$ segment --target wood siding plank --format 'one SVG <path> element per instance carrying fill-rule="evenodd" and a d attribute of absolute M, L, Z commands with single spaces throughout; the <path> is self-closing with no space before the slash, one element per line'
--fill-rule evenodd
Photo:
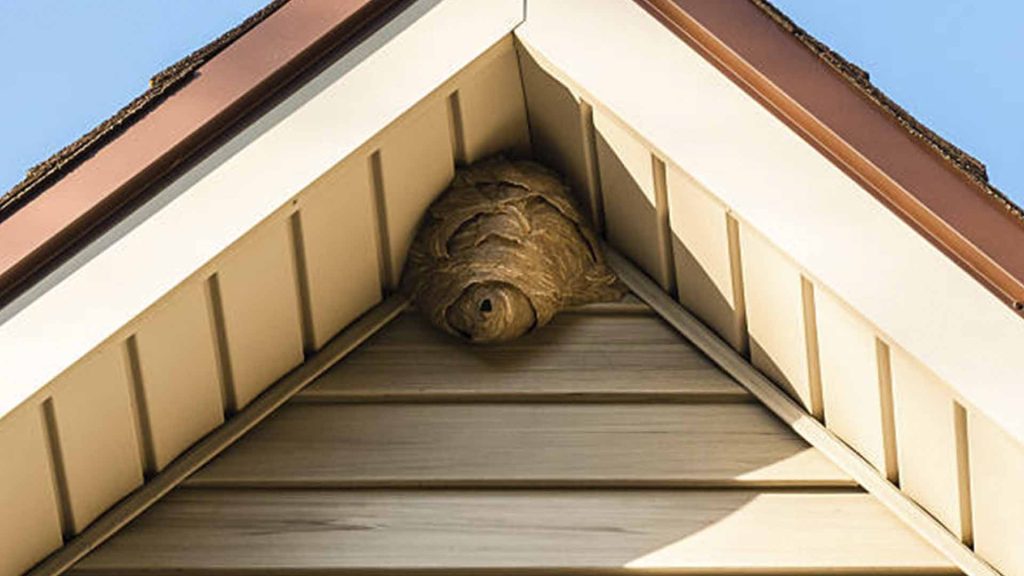
<path fill-rule="evenodd" d="M 444 101 L 440 99 L 429 103 L 426 107 L 412 112 L 387 131 L 380 150 L 381 172 L 388 241 L 391 253 L 391 279 L 395 284 L 399 281 L 408 251 L 423 214 L 435 198 L 447 188 L 454 175 L 454 161 L 450 135 L 448 111 Z"/>
<path fill-rule="evenodd" d="M 613 245 L 659 283 L 663 289 L 670 289 L 672 272 L 664 268 L 663 251 L 659 229 L 658 207 L 651 151 L 638 139 L 615 120 L 599 110 L 593 112 L 597 156 L 602 192 L 606 236 Z"/>
<path fill-rule="evenodd" d="M 306 189 L 300 197 L 301 247 L 303 253 L 309 301 L 313 349 L 319 349 L 350 322 L 380 301 L 381 297 L 377 239 L 374 226 L 375 210 L 367 163 L 360 158 L 351 158 L 335 166 Z"/>
<path fill-rule="evenodd" d="M 145 407 L 144 418 L 151 436 L 153 463 L 157 472 L 193 443 L 223 422 L 224 412 L 213 327 L 205 295 L 201 284 L 191 283 L 184 286 L 146 316 L 135 334 L 142 394 L 140 405 Z"/>
<path fill-rule="evenodd" d="M 1017 576 L 1024 573 L 1024 474 L 1024 447 L 1003 430 L 988 419 L 968 409 L 968 431 L 970 462 L 970 475 L 973 513 L 974 549 L 982 557 L 1007 576 Z"/>
<path fill-rule="evenodd" d="M 300 398 L 309 400 L 362 399 L 377 401 L 388 399 L 408 401 L 438 399 L 473 398 L 564 401 L 573 398 L 628 400 L 665 400 L 746 401 L 750 395 L 657 317 L 645 315 L 596 316 L 585 314 L 556 315 L 551 324 L 528 337 L 497 347 L 471 347 L 436 330 L 414 313 L 402 315 L 364 346 L 301 393 Z"/>
<path fill-rule="evenodd" d="M 875 498 L 911 530 L 923 538 L 964 573 L 974 576 L 999 576 L 997 572 L 941 524 L 879 473 L 874 467 L 832 433 L 817 419 L 813 417 L 720 339 L 676 301 L 661 291 L 656 284 L 617 253 L 610 251 L 607 256 L 612 267 L 626 284 L 677 330 L 717 362 L 723 370 L 739 381 L 771 411 L 786 422 L 799 435 L 822 452 L 853 477 Z"/>
<path fill-rule="evenodd" d="M 822 387 L 825 410 L 825 422 L 828 428 L 853 447 L 886 477 L 893 478 L 897 475 L 887 462 L 882 407 L 884 399 L 880 384 L 875 331 L 868 323 L 828 291 L 816 290 L 815 295 Z"/>
<path fill-rule="evenodd" d="M 599 213 L 598 207 L 593 206 L 587 193 L 589 176 L 580 118 L 580 104 L 577 97 L 566 86 L 546 72 L 523 46 L 517 46 L 527 109 L 532 147 L 537 160 L 555 169 L 564 177 L 587 214 L 593 215 Z"/>
<path fill-rule="evenodd" d="M 897 447 L 898 453 L 900 488 L 937 518 L 952 532 L 963 538 L 960 507 L 957 454 L 957 441 L 954 416 L 955 403 L 950 390 L 923 366 L 901 349 L 893 346 L 891 355 Z"/>
<path fill-rule="evenodd" d="M 738 307 L 737 296 L 742 294 L 742 286 L 735 286 L 729 236 L 727 208 L 713 197 L 690 176 L 677 167 L 669 166 L 667 174 L 669 211 L 673 244 L 673 255 L 679 301 L 713 329 L 736 350 L 743 352 L 746 345 L 745 325 L 742 307 Z"/>
<path fill-rule="evenodd" d="M 500 42 L 488 55 L 487 60 L 474 63 L 475 68 L 458 81 L 458 90 L 465 157 L 463 161 L 471 163 L 499 152 L 506 152 L 519 157 L 529 156 L 530 150 L 530 138 L 519 66 L 513 40 L 510 35 Z"/>
<path fill-rule="evenodd" d="M 79 533 L 111 505 L 140 485 L 143 479 L 141 456 L 130 393 L 129 370 L 125 349 L 122 343 L 109 344 L 82 360 L 52 383 L 52 397 L 59 448 L 67 483 L 72 531 Z"/>
<path fill-rule="evenodd" d="M 822 408 L 817 405 L 815 385 L 808 360 L 801 273 L 797 267 L 764 238 L 748 226 L 742 225 L 739 230 L 743 252 L 742 263 L 751 363 L 771 379 L 796 400 L 810 413 L 820 418 Z"/>
<path fill-rule="evenodd" d="M 27 576 L 50 576 L 63 573 L 126 526 L 177 486 L 186 478 L 258 424 L 295 394 L 300 389 L 353 350 L 408 306 L 407 300 L 400 295 L 390 297 L 361 317 L 295 370 L 289 373 L 223 425 L 201 439 L 198 443 L 151 480 L 119 502 L 84 531 L 31 570 Z"/>
<path fill-rule="evenodd" d="M 758 405 L 744 405 L 494 404 L 362 405 L 316 404 L 288 406 L 194 476 L 188 485 L 359 486 L 433 485 L 438 486 L 563 486 L 624 485 L 729 486 L 857 486 L 852 480 Z"/>
<path fill-rule="evenodd" d="M 799 570 L 831 572 L 954 573 L 953 567 L 870 496 L 862 493 L 762 493 L 755 491 L 475 491 L 246 491 L 178 490 L 77 566 L 72 574 L 130 573 L 135 570 L 190 571 L 248 569 L 364 571 L 368 568 L 403 570 L 512 569 L 588 569 L 621 574 L 638 568 L 701 571 L 788 573 Z"/>
<path fill-rule="evenodd" d="M 22 573 L 45 556 L 62 545 L 62 531 L 51 463 L 47 457 L 48 451 L 41 410 L 37 405 L 29 404 L 6 416 L 0 423 L 0 462 L 5 463 L 0 477 L 0 576 L 14 576 Z"/>
<path fill-rule="evenodd" d="M 270 223 L 245 239 L 223 263 L 218 274 L 234 399 L 233 410 L 241 409 L 273 382 L 303 361 L 303 342 L 298 289 L 296 280 L 291 236 L 285 220 Z"/>

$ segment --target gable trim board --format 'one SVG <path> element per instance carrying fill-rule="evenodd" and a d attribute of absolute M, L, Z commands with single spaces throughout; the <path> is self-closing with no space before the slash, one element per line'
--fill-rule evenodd
<path fill-rule="evenodd" d="M 29 294 L 9 305 L 18 310 L 0 326 L 0 380 L 6 384 L 0 396 L 0 414 L 5 414 L 32 396 L 81 357 L 120 331 L 161 297 L 186 280 L 201 275 L 210 262 L 256 225 L 285 217 L 297 195 L 354 151 L 371 147 L 378 131 L 435 90 L 511 31 L 522 15 L 516 0 L 480 4 L 467 0 L 449 0 L 419 5 L 395 19 L 165 189 L 166 204 L 134 214 L 98 241 L 100 251 L 78 267 L 69 262 L 67 276 L 41 294 Z M 469 21 L 471 33 L 447 36 L 448 42 L 440 41 L 433 30 L 464 26 Z M 428 51 L 432 56 L 410 74 L 402 64 L 406 59 Z M 190 230 L 187 249 L 168 240 L 180 236 L 182 230 Z M 55 331 L 66 318 L 75 318 L 75 322 Z M 93 304 L 84 310 L 81 301 Z M 300 152 L 293 143 L 303 142 Z"/>
<path fill-rule="evenodd" d="M 954 263 L 871 197 L 827 158 L 635 4 L 608 0 L 530 0 L 526 24 L 519 0 L 483 3 L 468 0 L 428 0 L 407 8 L 179 178 L 152 201 L 105 234 L 0 313 L 0 380 L 9 385 L 0 397 L 0 415 L 51 402 L 50 444 L 70 424 L 95 434 L 103 413 L 69 416 L 50 400 L 51 382 L 81 379 L 74 370 L 83 357 L 115 376 L 117 404 L 133 424 L 108 432 L 133 463 L 111 482 L 135 485 L 171 462 L 190 439 L 155 440 L 155 434 L 188 426 L 188 438 L 198 438 L 238 410 L 376 301 L 400 268 L 412 228 L 434 193 L 449 179 L 454 165 L 502 148 L 530 149 L 526 112 L 537 78 L 551 74 L 569 112 L 553 120 L 572 140 L 553 161 L 602 205 L 593 207 L 622 245 L 671 291 L 679 275 L 680 297 L 726 295 L 710 309 L 711 323 L 733 346 L 755 359 L 754 306 L 747 302 L 759 279 L 745 269 L 752 240 L 761 236 L 768 252 L 784 252 L 790 284 L 799 287 L 792 311 L 801 325 L 804 383 L 793 387 L 821 403 L 835 402 L 834 374 L 842 370 L 833 341 L 818 343 L 817 308 L 833 312 L 821 326 L 853 335 L 864 377 L 888 376 L 897 390 L 879 390 L 881 400 L 858 415 L 890 424 L 877 431 L 851 419 L 839 433 L 872 457 L 872 464 L 896 480 L 893 411 L 910 410 L 890 372 L 923 358 L 938 376 L 940 402 L 968 407 L 973 427 L 986 414 L 1020 441 L 1022 432 L 1006 422 L 1013 403 L 1004 400 L 1018 361 L 1004 349 L 1022 341 L 1020 319 Z M 141 331 L 159 316 L 171 332 L 187 326 L 211 329 L 194 382 L 197 394 L 215 398 L 222 387 L 228 413 L 197 415 L 193 422 L 137 418 L 140 405 L 163 404 L 157 391 L 167 385 L 138 358 L 158 350 Z M 684 237 L 692 223 L 673 219 L 671 207 L 682 181 L 693 207 L 722 230 L 689 261 L 671 261 L 673 234 Z M 497 92 L 463 90 L 458 77 L 467 67 L 485 69 L 485 85 L 516 93 L 500 121 L 477 134 L 464 131 L 484 123 Z M 337 246 L 341 230 L 354 235 L 347 274 L 323 265 L 325 246 L 303 242 L 308 233 Z M 85 506 L 93 516 L 118 498 L 107 486 L 95 485 Z M 937 304 L 955 311 L 980 312 L 980 318 L 951 318 L 945 324 L 921 312 Z M 353 221 L 340 227 L 302 208 L 313 201 Z M 534 116 L 528 124 L 539 150 L 566 135 L 537 132 L 548 128 Z M 342 206 L 321 192 L 340 183 L 353 190 Z M 168 238 L 180 241 L 183 228 L 194 232 L 187 250 L 168 250 Z M 320 300 L 333 298 L 326 307 L 338 313 L 329 318 L 310 313 Z M 251 325 L 252 312 L 266 304 L 272 321 Z M 272 281 L 260 282 L 261 261 L 276 261 Z M 955 462 L 967 461 L 966 439 L 957 436 Z M 407 166 L 430 168 L 431 178 L 408 178 Z M 695 284 L 682 271 L 703 267 L 711 272 Z M 891 293 L 921 294 L 913 301 L 892 303 Z M 989 466 L 994 456 L 971 446 L 971 454 Z M 978 345 L 994 333 L 1006 336 L 992 348 Z M 524 49 L 514 54 L 509 32 L 514 30 Z M 654 234 L 636 245 L 635 227 Z M 911 329 L 922 318 L 929 333 L 915 335 Z M 67 318 L 77 319 L 66 331 L 51 328 Z M 406 66 L 407 59 L 426 53 L 419 67 Z M 630 151 L 616 167 L 616 146 Z M 171 354 L 158 360 L 170 366 L 181 360 Z M 468 33 L 436 35 L 436 29 L 456 29 Z M 624 222 L 623 215 L 636 210 L 637 223 Z M 865 230 L 876 242 L 857 244 Z M 784 380 L 793 374 L 788 365 L 779 367 Z M 339 292 L 347 277 L 360 282 Z M 871 248 L 892 250 L 881 260 Z M 75 516 L 73 530 L 89 522 Z M 945 472 L 964 475 L 956 463 Z M 430 141 L 417 147 L 410 135 Z M 653 227 L 643 229 L 649 208 Z M 61 503 L 71 510 L 75 493 Z M 997 399 L 1003 412 L 989 413 Z"/>
<path fill-rule="evenodd" d="M 805 139 L 852 178 L 1010 306 L 1021 312 L 1024 301 L 1024 254 L 1014 248 L 1024 235 L 1020 209 L 987 182 L 984 166 L 918 122 L 873 85 L 861 71 L 798 28 L 769 3 L 762 0 L 742 2 L 704 2 L 700 0 L 637 0 L 648 12 Z"/>
<path fill-rule="evenodd" d="M 1019 440 L 1024 440 L 1024 416 L 1012 400 L 1024 369 L 1024 356 L 1016 351 L 1024 338 L 1024 323 L 1016 313 L 870 195 L 787 126 L 634 3 L 607 0 L 595 3 L 584 0 L 531 0 L 528 20 L 515 31 L 518 39 L 543 68 L 595 106 L 599 104 L 643 136 L 657 156 L 673 161 L 722 201 L 741 221 L 749 224 L 881 330 L 951 385 L 961 399 L 997 422 Z"/>
<path fill-rule="evenodd" d="M 793 399 L 767 378 L 703 323 L 661 290 L 657 283 L 649 278 L 633 264 L 611 249 L 607 249 L 610 264 L 626 285 L 681 334 L 689 340 L 812 446 L 820 450 L 844 471 L 968 575 L 975 576 L 1001 576 L 998 572 L 980 558 L 941 523 L 881 474 L 875 466 L 834 434 Z"/>
<path fill-rule="evenodd" d="M 216 55 L 178 81 L 154 105 L 116 117 L 116 126 L 80 153 L 89 158 L 71 162 L 43 180 L 33 199 L 0 211 L 0 244 L 6 248 L 0 255 L 0 301 L 6 300 L 22 284 L 57 258 L 100 227 L 124 204 L 129 203 L 151 186 L 157 186 L 186 159 L 225 133 L 230 134 L 235 124 L 274 95 L 275 89 L 302 75 L 324 53 L 374 31 L 391 16 L 392 8 L 403 3 L 399 0 L 340 0 L 328 3 L 317 0 L 286 0 L 280 6 L 266 8 L 263 19 L 216 51 Z M 161 78 L 181 66 L 180 62 L 160 74 Z"/>
<path fill-rule="evenodd" d="M 409 302 L 401 296 L 392 296 L 380 303 L 346 328 L 298 367 L 277 381 L 263 394 L 222 425 L 196 443 L 139 489 L 120 501 L 61 548 L 27 572 L 26 576 L 48 576 L 63 573 L 112 536 L 211 460 L 251 430 L 311 382 L 358 347 L 407 308 Z"/>

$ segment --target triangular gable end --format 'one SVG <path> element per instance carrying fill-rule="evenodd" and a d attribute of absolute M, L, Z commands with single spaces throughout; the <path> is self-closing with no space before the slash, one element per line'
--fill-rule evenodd
<path fill-rule="evenodd" d="M 1024 428 L 1011 393 L 1021 368 L 1014 344 L 1024 341 L 1020 318 L 1009 304 L 1020 301 L 1018 256 L 988 242 L 979 227 L 1016 239 L 1020 224 L 989 196 L 979 165 L 888 105 L 865 81 L 813 42 L 763 3 L 705 6 L 666 2 L 506 0 L 485 4 L 462 0 L 327 7 L 313 0 L 293 0 L 266 13 L 201 64 L 198 75 L 73 166 L 0 223 L 0 234 L 15 234 L 65 194 L 85 189 L 98 200 L 67 220 L 65 233 L 27 240 L 24 257 L 4 263 L 4 284 L 47 262 L 53 272 L 37 274 L 1 311 L 0 379 L 11 384 L 0 399 L 0 450 L 25 462 L 0 484 L 12 508 L 0 569 L 17 574 L 59 548 L 36 572 L 60 571 L 152 502 L 156 487 L 227 445 L 199 454 L 193 444 L 212 431 L 233 440 L 232 423 L 249 418 L 248 428 L 285 400 L 267 401 L 282 384 L 312 370 L 311 363 L 352 332 L 353 322 L 393 293 L 414 228 L 427 205 L 448 183 L 455 167 L 498 152 L 538 158 L 563 172 L 608 242 L 628 258 L 617 265 L 633 289 L 813 445 L 822 450 L 968 574 L 993 574 L 980 557 L 1008 575 L 1024 566 L 1017 543 L 1024 524 L 1004 512 L 1024 507 L 1024 495 L 1014 488 L 1024 477 Z M 153 144 L 151 161 L 119 181 L 97 179 L 124 141 L 167 138 L 164 112 L 186 106 L 219 78 L 215 64 L 263 50 L 291 25 L 287 56 L 250 80 L 291 86 L 252 109 L 254 83 L 214 114 L 183 120 L 182 140 Z M 793 69 L 758 58 L 755 39 L 795 59 L 811 56 L 823 93 L 861 100 L 850 114 L 865 119 L 855 127 L 803 91 Z M 134 185 L 137 205 L 103 230 L 86 221 Z M 234 127 L 201 150 L 184 133 L 212 129 L 204 121 Z M 936 209 L 934 191 L 953 195 L 970 223 Z M 724 13 L 759 30 L 754 40 L 737 38 Z M 57 244 L 72 259 L 31 260 Z M 74 229 L 94 231 L 77 245 L 61 245 Z M 865 126 L 882 142 L 874 147 L 855 128 Z"/>

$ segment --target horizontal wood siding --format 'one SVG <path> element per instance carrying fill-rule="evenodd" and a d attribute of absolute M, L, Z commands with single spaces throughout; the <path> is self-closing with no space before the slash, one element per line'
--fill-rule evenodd
<path fill-rule="evenodd" d="M 504 573 L 629 574 L 643 569 L 677 573 L 815 573 L 956 574 L 953 569 L 867 493 L 768 493 L 746 490 L 710 491 L 610 491 L 525 490 L 497 491 L 449 490 L 326 491 L 322 490 L 179 490 L 74 570 L 74 574 L 127 574 L 145 571 L 199 574 L 214 571 L 278 570 L 292 574 L 333 573 L 364 574 L 373 570 L 391 570 L 402 573 L 458 573 L 496 571 Z"/>
<path fill-rule="evenodd" d="M 631 126 L 621 118 L 619 106 L 603 102 L 577 82 L 576 70 L 560 69 L 541 46 L 559 46 L 559 57 L 575 53 L 575 48 L 562 44 L 554 30 L 536 26 L 519 46 L 527 94 L 538 93 L 533 103 L 528 102 L 532 130 L 548 139 L 547 148 L 558 152 L 545 157 L 568 174 L 585 173 L 588 156 L 586 123 L 581 132 L 570 128 L 572 112 L 591 116 L 599 185 L 607 240 L 722 338 L 865 459 L 885 481 L 904 488 L 904 492 L 937 517 L 955 537 L 970 546 L 972 535 L 971 507 L 981 496 L 971 489 L 967 445 L 974 442 L 968 428 L 956 423 L 955 412 L 974 413 L 944 381 L 919 375 L 926 367 L 818 278 L 815 270 L 805 267 L 766 236 L 761 215 L 742 213 L 722 199 L 721 191 L 698 180 L 693 174 L 707 174 L 702 165 L 693 165 L 693 154 L 674 156 L 647 139 L 655 126 Z M 668 205 L 659 205 L 659 186 L 664 186 Z M 669 275 L 664 268 L 666 250 L 673 266 Z M 542 11 L 564 10 L 544 1 Z M 581 198 L 593 197 L 581 186 Z"/>
<path fill-rule="evenodd" d="M 714 573 L 822 571 L 953 574 L 951 565 L 761 405 L 701 393 L 700 380 L 736 385 L 656 316 L 628 301 L 622 308 L 601 305 L 577 309 L 526 338 L 506 346 L 472 347 L 435 332 L 415 313 L 405 313 L 130 526 L 76 566 L 73 573 L 97 575 L 152 571 L 198 574 L 209 570 L 356 573 L 374 570 L 533 573 L 544 571 L 624 573 L 641 568 Z M 691 368 L 677 371 L 641 368 L 673 356 L 684 358 Z M 569 383 L 568 371 L 604 356 L 608 359 Z M 403 355 L 415 370 L 391 371 Z M 517 381 L 500 367 L 523 369 Z"/>
<path fill-rule="evenodd" d="M 430 404 L 300 404 L 287 407 L 186 483 L 190 486 L 252 485 L 257 486 L 357 485 L 362 486 L 451 486 L 466 482 L 476 486 L 571 485 L 575 486 L 642 485 L 681 486 L 855 486 L 846 475 L 756 404 L 540 404 Z"/>
<path fill-rule="evenodd" d="M 343 363 L 339 363 L 299 395 L 298 401 L 457 401 L 461 399 L 488 401 L 564 401 L 583 396 L 589 401 L 750 402 L 749 394 L 715 367 L 704 355 L 677 337 L 670 327 L 653 319 L 646 306 L 643 314 L 613 312 L 607 315 L 561 314 L 541 332 L 492 350 L 470 347 L 432 328 L 410 313 L 398 318 L 373 339 L 373 346 L 362 347 Z"/>
<path fill-rule="evenodd" d="M 41 442 L 30 443 L 35 434 L 19 419 L 9 441 L 0 437 L 0 453 L 5 467 L 27 449 L 47 467 L 24 455 L 17 468 L 28 476 L 5 475 L 10 481 L 0 480 L 0 501 L 31 505 L 31 515 L 17 525 L 26 527 L 11 541 L 18 549 L 8 555 L 0 543 L 0 576 L 21 572 L 60 545 L 62 515 L 66 538 L 73 539 L 102 513 L 155 474 L 159 474 L 194 443 L 243 408 L 382 299 L 383 291 L 397 282 L 408 243 L 426 205 L 447 186 L 455 167 L 452 124 L 459 124 L 467 152 L 474 158 L 504 150 L 522 156 L 530 151 L 517 57 L 508 35 L 461 70 L 298 193 L 18 409 L 40 416 L 50 413 L 53 427 Z M 453 93 L 461 94 L 457 120 L 447 102 Z M 246 195 L 244 187 L 221 190 L 224 195 Z M 0 519 L 0 535 L 9 527 Z M 379 174 L 372 173 L 375 156 Z"/>
<path fill-rule="evenodd" d="M 1023 331 L 1020 319 L 871 195 L 857 182 L 722 73 L 720 67 L 635 3 L 535 0 L 526 23 L 517 29 L 522 59 L 538 68 L 530 77 L 548 79 L 547 93 L 568 94 L 592 108 L 595 124 L 608 115 L 623 125 L 630 144 L 598 156 L 602 176 L 611 171 L 605 165 L 640 166 L 634 159 L 649 153 L 668 169 L 669 226 L 680 301 L 765 374 L 876 469 L 879 481 L 900 487 L 946 527 L 914 521 L 972 576 L 992 575 L 983 561 L 1018 568 L 1006 538 L 993 535 L 991 518 L 988 545 L 977 542 L 980 519 L 1016 501 L 1004 495 L 1002 507 L 976 489 L 974 448 L 1008 454 L 1007 470 L 1023 464 L 1017 388 Z M 665 289 L 654 263 L 665 248 L 643 241 L 663 232 L 661 221 L 642 213 L 651 203 L 637 197 L 622 208 L 614 203 L 634 183 L 614 175 L 600 193 L 610 198 L 609 224 L 620 211 L 634 229 L 606 237 Z M 568 173 L 572 158 L 585 157 L 586 147 L 573 139 L 571 131 L 545 132 L 561 138 L 560 149 L 582 148 L 556 157 Z M 687 186 L 707 191 L 709 202 L 680 202 L 674 168 L 690 176 Z M 981 440 L 966 422 L 986 419 L 994 430 L 1017 438 L 1011 451 L 986 432 Z M 549 120 L 530 105 L 531 122 Z M 745 326 L 746 338 L 735 336 L 735 326 Z M 731 303 L 725 298 L 730 292 L 744 297 Z M 694 23 L 685 33 L 705 34 Z M 731 259 L 723 270 L 723 244 Z"/>

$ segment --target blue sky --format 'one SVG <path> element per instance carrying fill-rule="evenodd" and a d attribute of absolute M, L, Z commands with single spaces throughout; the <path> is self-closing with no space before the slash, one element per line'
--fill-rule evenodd
<path fill-rule="evenodd" d="M 21 179 L 26 169 L 77 138 L 145 90 L 150 76 L 219 35 L 265 4 L 267 0 L 1 0 L 0 13 L 0 67 L 5 86 L 0 92 L 0 129 L 5 136 L 0 151 L 0 190 L 5 190 Z M 775 0 L 776 4 L 802 26 L 872 74 L 872 80 L 923 122 L 988 165 L 991 181 L 1019 203 L 1024 203 L 1024 1 L 1010 0 Z"/>

